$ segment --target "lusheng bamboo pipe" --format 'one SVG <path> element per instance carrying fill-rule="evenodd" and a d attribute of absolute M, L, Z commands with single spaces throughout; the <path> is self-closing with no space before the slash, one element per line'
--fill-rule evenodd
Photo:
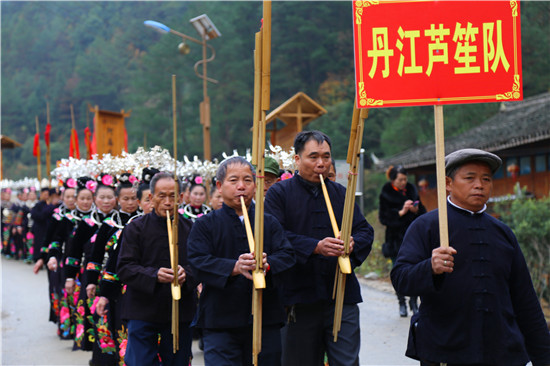
<path fill-rule="evenodd" d="M 340 233 L 338 227 L 328 192 L 322 174 L 319 174 L 323 193 L 330 219 L 333 230 L 334 236 L 336 239 Z M 349 258 L 349 249 L 347 253 L 338 257 L 338 261 L 339 267 L 341 272 L 345 274 L 351 274 L 351 264 Z"/>
<path fill-rule="evenodd" d="M 332 206 L 324 180 L 323 175 L 319 174 L 320 179 L 323 193 L 325 201 L 329 215 L 335 239 L 339 236 L 339 231 L 338 227 Z M 340 272 L 339 267 L 342 268 L 338 262 L 337 267 L 335 274 L 333 289 L 332 298 L 335 299 L 340 278 Z M 349 269 L 351 271 L 351 265 Z"/>
<path fill-rule="evenodd" d="M 338 226 L 337 224 L 333 209 L 324 180 L 323 174 L 319 174 L 319 176 L 325 201 L 329 215 L 335 239 L 337 236 L 338 238 L 339 232 Z"/>
<path fill-rule="evenodd" d="M 243 196 L 240 197 L 241 203 L 242 208 L 245 226 L 249 247 L 251 253 L 255 253 L 255 244 L 247 209 Z M 266 286 L 265 280 L 265 276 L 263 272 L 257 269 L 252 273 L 254 288 L 257 289 L 264 289 Z M 263 259 L 263 253 L 262 256 Z"/>
<path fill-rule="evenodd" d="M 263 253 L 264 213 L 264 198 L 263 194 L 264 184 L 266 117 L 267 111 L 270 107 L 270 73 L 271 51 L 271 1 L 263 1 L 263 24 L 261 30 L 255 36 L 254 65 L 254 89 L 253 134 L 252 138 L 253 142 L 252 163 L 256 165 L 255 224 L 254 232 L 255 236 L 254 252 L 256 261 L 256 272 L 260 272 L 263 278 Z M 262 325 L 262 311 L 263 293 L 262 289 L 254 287 L 253 292 L 252 308 L 253 322 L 253 339 L 252 343 L 253 364 L 258 366 L 258 355 L 261 351 Z M 242 210 L 246 213 L 246 207 Z"/>
<path fill-rule="evenodd" d="M 355 204 L 355 190 L 357 182 L 358 167 L 363 134 L 364 120 L 368 115 L 368 110 L 364 109 L 360 111 L 356 108 L 357 102 L 355 100 L 354 107 L 347 160 L 350 165 L 343 214 L 341 236 L 344 241 L 345 255 L 349 261 L 350 238 L 352 229 L 354 208 Z M 337 341 L 338 332 L 340 331 L 345 289 L 347 276 L 337 268 L 337 279 L 335 282 L 335 309 L 333 325 L 333 332 L 334 342 Z"/>
<path fill-rule="evenodd" d="M 259 145 L 261 145 L 260 136 L 261 120 L 262 116 L 261 109 L 261 73 L 262 41 L 262 31 L 255 33 L 254 68 L 254 96 L 253 119 L 253 134 L 252 139 L 253 143 L 252 160 L 252 164 L 258 166 L 259 162 L 263 160 L 263 150 L 261 153 Z M 258 356 L 261 351 L 262 319 L 262 290 L 254 288 L 252 295 L 252 307 L 253 323 L 252 348 L 253 364 L 258 366 Z M 257 229 L 260 223 L 258 219 L 263 220 L 263 216 L 259 219 L 256 215 L 255 228 Z M 258 185 L 259 181 L 257 171 L 257 175 L 256 199 L 259 189 Z M 256 206 L 256 214 L 263 208 L 260 206 Z M 263 204 L 263 197 L 261 201 Z"/>
<path fill-rule="evenodd" d="M 179 259 L 178 242 L 178 227 L 179 223 L 178 214 L 179 181 L 177 175 L 177 129 L 176 106 L 176 76 L 172 74 L 172 102 L 173 124 L 173 142 L 174 164 L 174 207 L 173 212 L 174 222 L 171 226 L 170 212 L 166 210 L 167 218 L 171 265 L 174 275 L 174 279 L 171 285 L 172 295 L 172 325 L 171 329 L 173 337 L 173 353 L 177 352 L 179 348 L 179 301 L 181 297 L 181 290 L 178 277 L 178 263 Z"/>
<path fill-rule="evenodd" d="M 181 300 L 181 291 L 178 279 L 178 259 L 175 255 L 175 248 L 176 244 L 174 243 L 173 228 L 170 216 L 170 212 L 168 210 L 166 211 L 167 217 L 167 226 L 169 245 L 170 256 L 171 266 L 174 271 L 174 278 L 171 284 L 172 297 L 177 300 Z"/>

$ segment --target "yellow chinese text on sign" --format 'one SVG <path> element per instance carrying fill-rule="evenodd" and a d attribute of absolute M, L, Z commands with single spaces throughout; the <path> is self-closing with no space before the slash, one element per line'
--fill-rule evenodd
<path fill-rule="evenodd" d="M 357 103 L 359 108 L 488 102 L 522 99 L 521 50 L 519 1 L 404 1 L 354 1 L 354 38 Z"/>

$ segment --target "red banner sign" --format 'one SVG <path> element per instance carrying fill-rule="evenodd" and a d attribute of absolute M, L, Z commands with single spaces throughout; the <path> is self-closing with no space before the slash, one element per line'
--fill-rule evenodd
<path fill-rule="evenodd" d="M 357 107 L 363 108 L 486 102 L 523 100 L 521 69 L 520 15 L 519 1 L 354 1 L 354 37 Z"/>

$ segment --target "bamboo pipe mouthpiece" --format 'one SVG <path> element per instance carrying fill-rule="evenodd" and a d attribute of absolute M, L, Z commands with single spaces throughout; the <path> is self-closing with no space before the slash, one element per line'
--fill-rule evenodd
<path fill-rule="evenodd" d="M 240 197 L 240 198 L 243 215 L 246 233 L 250 252 L 253 253 L 254 251 L 255 244 L 253 235 L 248 215 L 247 209 L 243 196 Z"/>
<path fill-rule="evenodd" d="M 338 262 L 340 269 L 340 271 L 344 274 L 351 274 L 351 265 L 350 260 L 348 255 L 346 255 L 338 257 Z"/>
<path fill-rule="evenodd" d="M 339 234 L 340 230 L 339 231 L 338 227 L 332 206 L 324 180 L 323 174 L 319 174 L 319 176 L 323 193 L 330 219 L 332 228 L 333 228 L 334 237 L 337 238 Z"/>
<path fill-rule="evenodd" d="M 266 285 L 265 281 L 265 277 L 263 271 L 259 270 L 255 270 L 252 274 L 253 278 L 254 288 L 257 289 L 265 289 Z"/>
<path fill-rule="evenodd" d="M 172 235 L 172 227 L 171 223 L 170 214 L 168 210 L 166 210 L 167 226 L 167 231 L 168 235 L 169 245 L 172 245 L 172 240 L 173 242 Z M 172 254 L 171 252 L 170 254 Z"/>

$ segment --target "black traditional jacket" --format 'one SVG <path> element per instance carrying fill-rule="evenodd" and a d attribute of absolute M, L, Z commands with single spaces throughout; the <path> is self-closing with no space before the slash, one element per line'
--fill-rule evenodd
<path fill-rule="evenodd" d="M 415 359 L 456 364 L 481 364 L 505 366 L 525 365 L 530 359 L 534 365 L 550 365 L 550 334 L 532 284 L 529 272 L 518 242 L 509 227 L 486 213 L 472 213 L 448 203 L 449 243 L 458 252 L 454 257 L 454 272 L 434 276 L 431 266 L 432 250 L 440 246 L 438 216 L 437 209 L 420 217 L 412 223 L 407 232 L 391 275 L 392 282 L 397 292 L 404 295 L 421 297 L 420 310 L 411 318 L 411 328 L 406 355 Z"/>
<path fill-rule="evenodd" d="M 208 328 L 236 328 L 252 324 L 251 308 L 253 288 L 252 281 L 242 275 L 230 276 L 236 262 L 241 254 L 250 252 L 244 225 L 233 209 L 224 204 L 222 208 L 197 219 L 192 228 L 188 243 L 189 260 L 203 286 L 200 298 L 198 326 Z M 263 324 L 268 325 L 278 324 L 283 325 L 286 317 L 282 302 L 279 276 L 295 264 L 294 252 L 284 233 L 283 229 L 274 217 L 266 214 L 264 218 L 264 251 L 267 255 L 267 261 L 270 266 L 266 276 L 266 287 L 263 291 Z M 252 227 L 254 228 L 255 209 L 253 204 L 248 211 Z"/>
<path fill-rule="evenodd" d="M 265 212 L 276 217 L 282 226 L 288 239 L 295 250 L 297 263 L 289 272 L 289 280 L 284 283 L 284 301 L 285 305 L 312 303 L 320 301 L 331 301 L 332 297 L 337 261 L 337 257 L 326 257 L 313 253 L 319 241 L 327 237 L 334 237 L 329 215 L 320 185 L 306 181 L 297 174 L 293 178 L 282 181 L 274 185 L 268 190 L 265 201 Z M 373 240 L 373 229 L 360 212 L 359 207 L 355 205 L 353 214 L 352 233 L 355 244 L 354 249 L 350 256 L 352 270 L 362 264 L 370 252 Z M 346 189 L 341 185 L 326 179 L 325 182 L 334 212 L 338 227 L 341 228 Z M 359 283 L 354 273 L 347 276 L 344 300 L 345 304 L 355 304 L 362 301 Z"/>
<path fill-rule="evenodd" d="M 157 277 L 158 269 L 162 267 L 171 268 L 167 226 L 167 219 L 159 216 L 154 211 L 132 221 L 125 227 L 116 270 L 121 281 L 128 286 L 123 300 L 125 304 L 122 311 L 122 318 L 128 320 L 139 320 L 157 323 L 171 323 L 172 306 L 171 283 L 158 283 Z M 179 322 L 190 322 L 195 315 L 196 301 L 196 296 L 195 292 L 196 282 L 188 262 L 186 242 L 192 225 L 191 221 L 178 215 L 179 220 L 178 233 L 178 250 L 179 258 L 178 262 L 186 271 L 187 277 L 181 288 L 181 298 L 179 302 Z"/>

